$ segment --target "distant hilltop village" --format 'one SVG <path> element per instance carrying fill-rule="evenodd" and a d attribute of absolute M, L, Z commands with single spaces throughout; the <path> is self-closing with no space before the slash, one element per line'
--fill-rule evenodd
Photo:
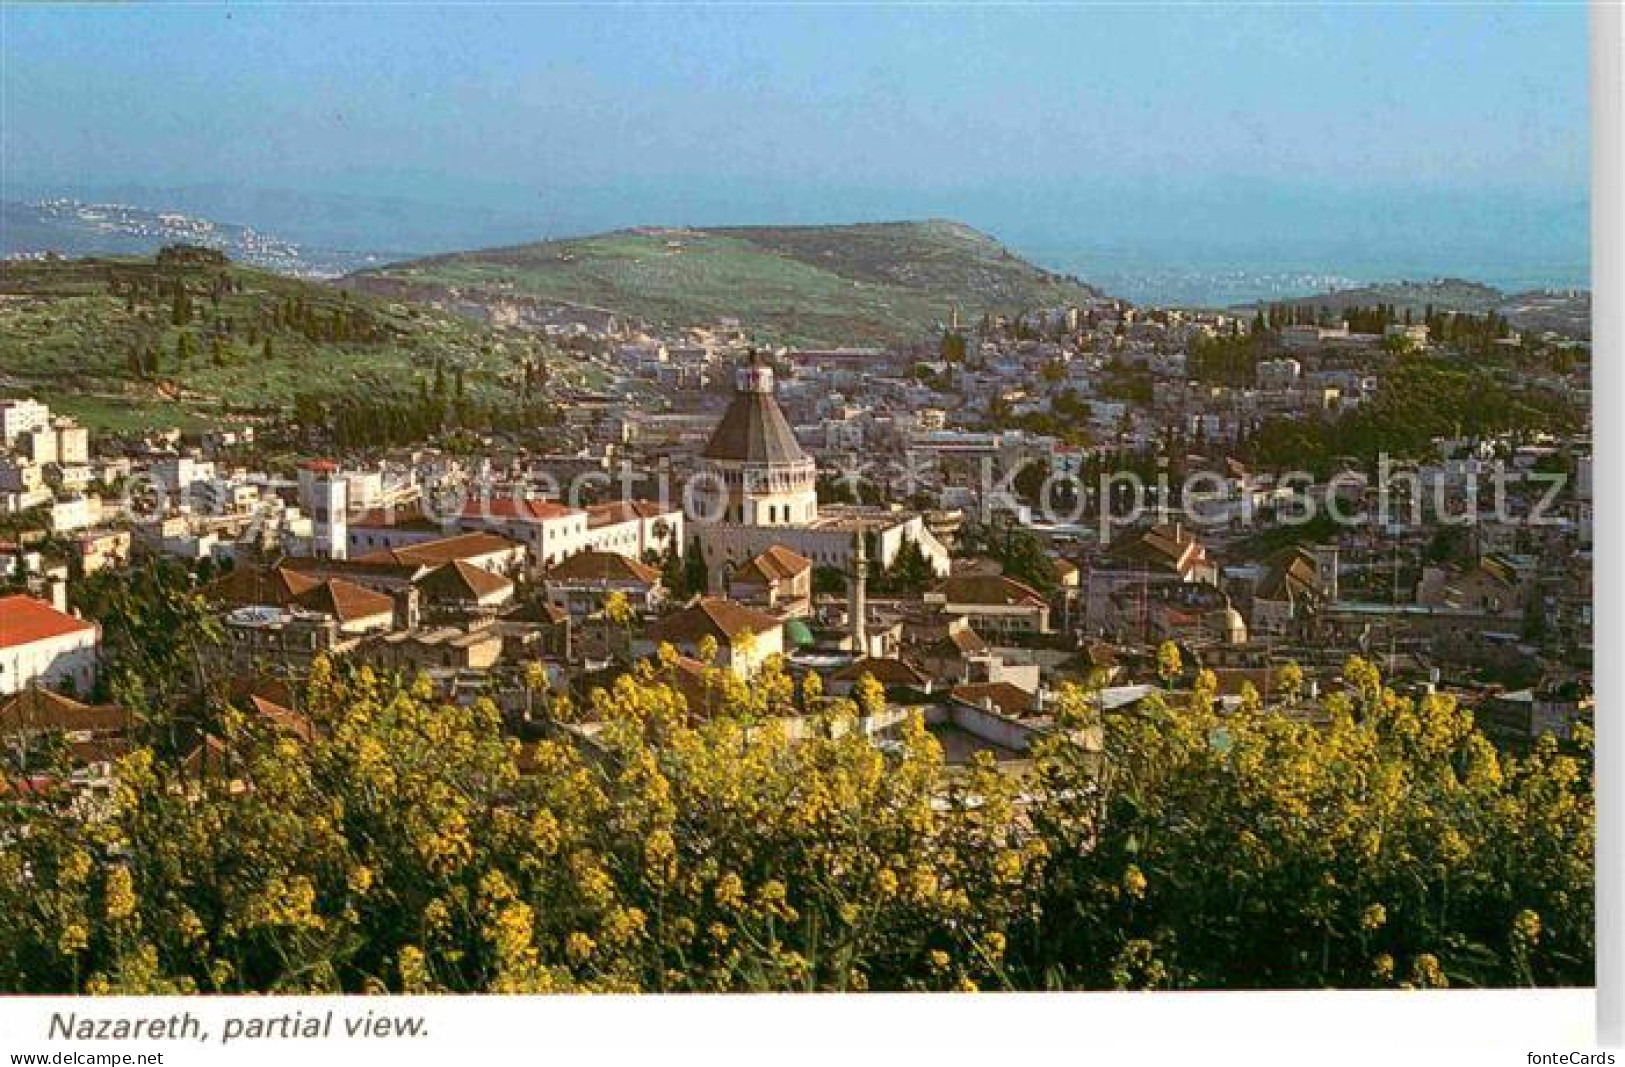
<path fill-rule="evenodd" d="M 0 215 L 6 224 L 0 228 L 0 257 L 18 260 L 54 260 L 78 255 L 149 254 L 178 243 L 217 249 L 238 261 L 300 277 L 329 278 L 382 261 L 378 255 L 312 248 L 267 234 L 251 226 L 217 222 L 178 211 L 162 211 L 118 203 L 89 203 L 70 198 L 57 198 L 28 203 L 0 200 Z"/>

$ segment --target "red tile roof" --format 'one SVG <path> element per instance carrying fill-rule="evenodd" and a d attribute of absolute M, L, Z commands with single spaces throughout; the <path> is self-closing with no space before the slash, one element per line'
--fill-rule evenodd
<path fill-rule="evenodd" d="M 782 623 L 775 617 L 720 597 L 706 597 L 687 608 L 658 620 L 647 631 L 648 638 L 654 641 L 697 642 L 707 635 L 715 638 L 719 643 L 730 644 L 747 631 L 759 635 L 781 627 Z"/>
<path fill-rule="evenodd" d="M 673 688 L 684 699 L 692 719 L 702 721 L 713 717 L 721 708 L 723 701 L 723 689 L 711 681 L 709 674 L 710 668 L 700 661 L 686 656 L 678 656 L 670 669 L 657 668 L 656 680 Z"/>
<path fill-rule="evenodd" d="M 230 689 L 230 700 L 245 710 L 253 710 L 273 728 L 308 742 L 319 736 L 327 736 L 327 730 L 313 722 L 309 717 L 293 709 L 294 697 L 292 689 L 284 682 L 275 678 L 245 676 L 234 680 Z"/>
<path fill-rule="evenodd" d="M 1202 558 L 1204 549 L 1193 533 L 1178 523 L 1155 525 L 1134 536 L 1113 546 L 1110 552 L 1111 559 L 1118 565 L 1170 572 L 1183 573 L 1192 561 Z"/>
<path fill-rule="evenodd" d="M 1036 709 L 1036 696 L 1008 682 L 989 683 L 973 683 L 956 686 L 951 690 L 951 695 L 956 699 L 978 707 L 984 706 L 984 701 L 991 701 L 993 709 L 1007 716 L 1020 717 Z"/>
<path fill-rule="evenodd" d="M 350 529 L 398 529 L 435 530 L 441 529 L 441 523 L 429 517 L 423 512 L 421 502 L 412 502 L 398 506 L 384 506 L 363 511 L 348 521 Z"/>
<path fill-rule="evenodd" d="M 589 506 L 587 510 L 589 518 L 589 526 L 593 528 L 640 519 L 652 519 L 676 513 L 680 510 L 677 506 L 663 507 L 654 501 L 640 500 L 624 500 Z"/>
<path fill-rule="evenodd" d="M 868 674 L 884 686 L 922 687 L 928 680 L 925 675 L 913 667 L 896 658 L 883 658 L 865 657 L 843 667 L 834 674 L 834 679 L 856 681 Z"/>
<path fill-rule="evenodd" d="M 393 598 L 341 579 L 328 579 L 297 597 L 297 603 L 306 609 L 331 615 L 342 623 L 394 613 Z"/>
<path fill-rule="evenodd" d="M 774 544 L 755 557 L 733 575 L 733 581 L 750 584 L 767 584 L 786 581 L 811 570 L 811 560 L 780 544 Z"/>
<path fill-rule="evenodd" d="M 544 581 L 560 583 L 589 582 L 632 582 L 653 585 L 659 582 L 661 575 L 659 569 L 617 553 L 589 550 L 572 555 L 548 570 L 544 576 Z"/>
<path fill-rule="evenodd" d="M 1026 605 L 1041 607 L 1047 605 L 1044 598 L 1036 589 L 1006 575 L 956 574 L 947 579 L 940 590 L 949 603 L 991 607 Z"/>
<path fill-rule="evenodd" d="M 318 579 L 287 567 L 280 566 L 268 569 L 247 565 L 237 568 L 209 585 L 205 591 L 210 599 L 233 606 L 267 605 L 284 606 L 319 585 Z"/>
<path fill-rule="evenodd" d="M 421 578 L 433 569 L 422 564 L 360 559 L 334 559 L 323 557 L 285 557 L 280 564 L 281 568 L 308 576 L 313 582 L 328 578 L 338 577 L 386 592 L 403 586 Z"/>
<path fill-rule="evenodd" d="M 1324 599 L 1327 591 L 1322 587 L 1316 560 L 1312 552 L 1300 546 L 1289 546 L 1270 559 L 1269 569 L 1254 591 L 1255 598 L 1273 601 L 1282 600 L 1303 600 L 1314 601 Z"/>
<path fill-rule="evenodd" d="M 578 509 L 568 507 L 553 501 L 540 498 L 515 499 L 510 496 L 495 495 L 489 498 L 469 498 L 460 514 L 463 519 L 511 519 L 521 521 L 550 521 L 585 514 Z"/>
<path fill-rule="evenodd" d="M 716 715 L 723 708 L 725 689 L 714 680 L 717 670 L 694 658 L 679 655 L 669 667 L 654 658 L 644 662 L 654 671 L 654 682 L 670 687 L 685 702 L 691 721 L 704 721 Z M 633 668 L 615 667 L 586 676 L 578 676 L 576 690 L 590 700 L 590 694 L 599 689 L 612 690 L 616 681 Z"/>
<path fill-rule="evenodd" d="M 489 596 L 505 594 L 513 590 L 513 581 L 460 559 L 439 567 L 425 575 L 418 584 L 419 590 L 430 599 L 476 600 Z"/>
<path fill-rule="evenodd" d="M 208 778 L 229 779 L 234 775 L 241 761 L 227 744 L 211 734 L 204 734 L 200 742 L 182 762 L 181 767 L 187 778 L 200 782 Z"/>
<path fill-rule="evenodd" d="M 131 716 L 125 709 L 112 705 L 87 705 L 46 689 L 30 687 L 0 706 L 0 736 L 31 732 L 96 733 L 118 733 L 130 728 Z"/>
<path fill-rule="evenodd" d="M 926 654 L 947 659 L 952 659 L 984 653 L 990 647 L 987 641 L 970 627 L 951 631 L 925 647 Z"/>
<path fill-rule="evenodd" d="M 1278 679 L 1278 671 L 1273 668 L 1213 668 L 1218 696 L 1240 696 L 1245 685 L 1251 684 L 1261 697 L 1279 698 L 1281 685 Z"/>
<path fill-rule="evenodd" d="M 274 728 L 308 742 L 312 741 L 319 734 L 324 733 L 306 716 L 259 696 L 251 696 L 248 701 L 249 705 Z"/>
<path fill-rule="evenodd" d="M 358 557 L 357 561 L 372 563 L 399 563 L 437 566 L 458 560 L 469 560 L 521 548 L 517 542 L 489 533 L 471 533 L 390 549 L 384 549 Z"/>
<path fill-rule="evenodd" d="M 57 610 L 46 602 L 21 594 L 0 597 L 0 648 L 13 648 L 96 628 L 95 624 Z"/>

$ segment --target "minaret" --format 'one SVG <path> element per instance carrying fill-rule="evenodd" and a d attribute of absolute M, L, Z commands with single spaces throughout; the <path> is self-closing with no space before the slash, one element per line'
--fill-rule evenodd
<path fill-rule="evenodd" d="M 867 560 L 864 534 L 861 528 L 856 532 L 852 562 L 851 595 L 849 609 L 853 650 L 859 658 L 868 656 L 866 622 L 866 592 Z"/>

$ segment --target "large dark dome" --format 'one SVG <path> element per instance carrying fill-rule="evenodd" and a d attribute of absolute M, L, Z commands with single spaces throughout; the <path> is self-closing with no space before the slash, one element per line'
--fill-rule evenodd
<path fill-rule="evenodd" d="M 701 454 L 711 460 L 780 465 L 804 462 L 806 458 L 788 422 L 770 392 L 737 392 Z"/>
<path fill-rule="evenodd" d="M 807 459 L 774 397 L 773 372 L 756 352 L 752 352 L 748 362 L 737 371 L 735 396 L 701 454 L 703 458 L 718 461 L 777 465 L 805 463 Z"/>

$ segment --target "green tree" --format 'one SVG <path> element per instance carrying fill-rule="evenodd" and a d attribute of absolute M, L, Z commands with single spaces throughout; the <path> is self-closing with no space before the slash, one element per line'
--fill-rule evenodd
<path fill-rule="evenodd" d="M 708 588 L 709 577 L 698 537 L 691 540 L 687 553 L 682 555 L 678 561 L 680 568 L 679 596 L 686 597 L 704 593 Z"/>
<path fill-rule="evenodd" d="M 906 537 L 893 558 L 890 565 L 882 569 L 875 583 L 875 591 L 889 593 L 918 593 L 929 589 L 937 580 L 936 571 L 916 541 Z M 840 592 L 838 588 L 830 591 Z"/>
<path fill-rule="evenodd" d="M 1030 586 L 1044 596 L 1050 595 L 1058 586 L 1059 582 L 1054 563 L 1036 536 L 1024 529 L 1007 527 L 1002 536 L 995 536 L 993 548 L 1005 575 Z"/>

